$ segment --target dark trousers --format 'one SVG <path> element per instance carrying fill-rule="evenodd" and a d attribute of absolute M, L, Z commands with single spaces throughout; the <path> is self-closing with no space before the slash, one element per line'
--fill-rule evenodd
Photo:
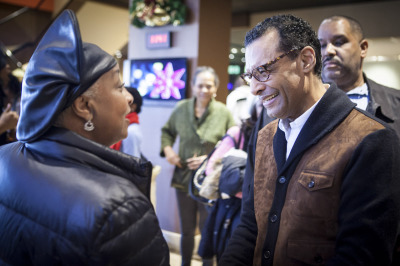
<path fill-rule="evenodd" d="M 197 223 L 197 218 L 199 213 L 199 226 L 200 232 L 203 227 L 205 223 L 208 213 L 205 205 L 202 203 L 196 201 L 189 196 L 187 192 L 179 191 L 181 190 L 176 189 L 176 195 L 179 213 L 180 224 L 181 234 L 181 243 L 180 243 L 182 262 L 182 266 L 190 266 L 194 247 L 194 239 Z M 212 265 L 212 260 L 203 260 L 203 266 Z"/>

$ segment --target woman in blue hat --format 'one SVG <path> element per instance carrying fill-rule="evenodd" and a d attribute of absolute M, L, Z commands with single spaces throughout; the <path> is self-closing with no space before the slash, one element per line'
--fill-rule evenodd
<path fill-rule="evenodd" d="M 21 114 L 17 129 L 18 141 L 0 147 L 0 264 L 19 265 L 169 265 L 169 250 L 160 228 L 154 209 L 149 199 L 152 164 L 108 148 L 113 144 L 126 137 L 129 120 L 125 117 L 130 111 L 129 105 L 133 98 L 126 90 L 120 79 L 119 70 L 116 60 L 96 45 L 82 42 L 75 14 L 67 9 L 58 17 L 41 40 L 28 65 L 23 82 L 21 101 Z"/>

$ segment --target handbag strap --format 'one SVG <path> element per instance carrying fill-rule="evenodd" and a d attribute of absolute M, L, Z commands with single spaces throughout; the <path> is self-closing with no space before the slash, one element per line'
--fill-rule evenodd
<path fill-rule="evenodd" d="M 225 134 L 220 141 L 216 146 L 218 146 L 218 145 L 224 138 L 228 137 L 233 141 L 235 149 L 236 147 L 237 149 L 240 144 L 241 139 L 241 135 L 239 135 L 239 142 L 236 141 L 234 137 L 228 134 Z"/>
<path fill-rule="evenodd" d="M 240 145 L 242 140 L 243 134 L 242 130 L 240 130 L 239 133 L 239 138 L 237 143 L 234 139 L 235 146 L 235 149 L 240 149 Z"/>

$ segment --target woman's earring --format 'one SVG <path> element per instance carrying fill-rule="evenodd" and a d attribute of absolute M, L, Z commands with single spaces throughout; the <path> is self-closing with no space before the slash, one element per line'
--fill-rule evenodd
<path fill-rule="evenodd" d="M 93 131 L 95 127 L 94 126 L 93 122 L 89 119 L 84 125 L 84 130 L 87 131 Z"/>

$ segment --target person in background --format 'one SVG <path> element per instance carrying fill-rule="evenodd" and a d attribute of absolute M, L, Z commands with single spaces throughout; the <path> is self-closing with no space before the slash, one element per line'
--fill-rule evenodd
<path fill-rule="evenodd" d="M 251 109 L 255 101 L 255 96 L 251 93 L 250 88 L 247 84 L 245 84 L 242 78 L 238 76 L 234 83 L 232 91 L 228 95 L 226 101 L 226 105 L 232 114 L 236 124 L 240 127 L 243 121 L 247 119 L 251 116 Z"/>
<path fill-rule="evenodd" d="M 242 192 L 242 187 L 247 155 L 245 151 L 247 150 L 249 138 L 262 108 L 261 101 L 255 101 L 251 109 L 251 116 L 243 121 L 240 126 L 234 126 L 227 130 L 226 135 L 216 147 L 214 151 L 208 160 L 206 168 L 206 175 L 214 174 L 214 171 L 219 171 L 218 198 L 212 200 L 213 202 L 210 208 L 209 214 L 201 234 L 201 239 L 198 252 L 200 256 L 209 258 L 216 257 L 217 264 L 233 232 L 239 223 L 240 215 Z"/>
<path fill-rule="evenodd" d="M 383 122 L 360 109 L 334 84 L 324 84 L 321 79 L 321 53 L 319 40 L 311 25 L 302 19 L 291 15 L 279 15 L 265 19 L 246 34 L 246 73 L 241 76 L 250 84 L 252 92 L 260 98 L 268 116 L 277 118 L 258 132 L 255 153 L 254 177 L 245 176 L 243 187 L 242 213 L 240 223 L 234 232 L 218 265 L 392 265 L 392 259 L 396 246 L 396 240 L 399 235 L 400 207 L 400 142 L 395 132 Z"/>
<path fill-rule="evenodd" d="M 263 108 L 260 100 L 259 102 L 257 97 L 252 105 L 250 109 L 250 116 L 242 121 L 240 126 L 236 125 L 228 129 L 227 133 L 225 134 L 231 137 L 223 138 L 215 150 L 210 157 L 207 164 L 206 169 L 206 175 L 210 175 L 215 167 L 215 163 L 218 161 L 231 149 L 236 147 L 244 151 L 247 151 L 250 136 L 253 129 Z"/>
<path fill-rule="evenodd" d="M 136 157 L 142 158 L 141 145 L 143 137 L 140 129 L 139 122 L 139 118 L 138 114 L 141 112 L 141 108 L 143 100 L 142 97 L 136 88 L 127 87 L 128 92 L 133 96 L 133 100 L 130 105 L 131 111 L 126 117 L 130 122 L 128 129 L 128 136 L 124 139 L 111 146 L 112 148 Z"/>
<path fill-rule="evenodd" d="M 141 163 L 139 159 L 113 150 L 108 147 L 126 137 L 129 123 L 125 116 L 130 112 L 131 96 L 123 86 L 117 60 L 94 44 L 82 42 L 77 19 L 72 10 L 65 10 L 55 20 L 39 43 L 30 60 L 24 77 L 21 101 L 21 114 L 17 129 L 18 141 L 0 147 L 0 264 L 5 265 L 169 265 L 169 250 L 159 225 L 158 220 L 149 199 L 151 170 L 151 162 Z"/>
<path fill-rule="evenodd" d="M 398 90 L 381 85 L 368 78 L 363 71 L 363 61 L 367 55 L 368 47 L 368 41 L 366 40 L 360 23 L 353 18 L 345 16 L 333 16 L 323 20 L 318 29 L 318 37 L 321 44 L 322 62 L 322 79 L 328 83 L 334 82 L 342 90 L 347 93 L 350 99 L 357 104 L 358 108 L 365 110 L 373 115 L 389 124 L 397 132 L 397 136 L 400 137 L 400 90 Z"/>
<path fill-rule="evenodd" d="M 181 234 L 181 247 L 182 265 L 190 265 L 194 247 L 194 236 L 197 225 L 197 216 L 199 213 L 199 229 L 203 227 L 207 214 L 206 206 L 204 204 L 197 202 L 189 196 L 188 191 L 189 181 L 195 171 L 221 138 L 225 135 L 226 131 L 235 124 L 231 114 L 224 104 L 213 99 L 216 95 L 219 84 L 219 79 L 214 69 L 208 66 L 197 67 L 191 83 L 192 87 L 192 98 L 183 100 L 178 103 L 167 122 L 162 128 L 160 156 L 165 157 L 169 163 L 175 166 L 171 184 L 176 190 L 176 196 L 178 205 Z M 179 150 L 178 155 L 172 148 L 177 137 L 179 137 Z M 203 260 L 204 265 L 211 264 L 211 261 Z"/>
<path fill-rule="evenodd" d="M 11 71 L 10 66 L 7 62 L 6 56 L 0 51 L 0 145 L 12 142 L 16 140 L 15 135 L 15 131 L 19 117 L 20 101 L 21 89 L 21 85 L 19 81 L 16 77 L 12 75 Z"/>

